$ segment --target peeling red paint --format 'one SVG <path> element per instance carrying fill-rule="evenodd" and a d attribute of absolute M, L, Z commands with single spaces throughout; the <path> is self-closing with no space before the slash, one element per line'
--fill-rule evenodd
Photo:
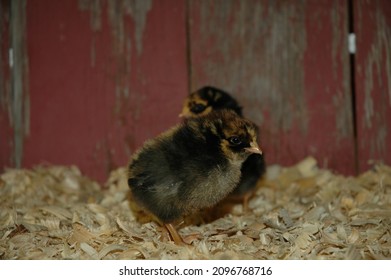
<path fill-rule="evenodd" d="M 75 164 L 91 177 L 104 180 L 111 168 L 126 165 L 131 154 L 147 139 L 159 133 L 177 122 L 177 115 L 181 108 L 182 100 L 187 92 L 185 13 L 184 4 L 173 6 L 170 1 L 155 1 L 146 16 L 142 40 L 142 52 L 138 54 L 136 44 L 136 22 L 129 15 L 110 19 L 108 2 L 102 1 L 101 12 L 93 15 L 101 15 L 100 21 L 91 18 L 89 12 L 80 9 L 80 4 L 77 0 L 58 3 L 47 0 L 28 6 L 27 20 L 30 37 L 29 47 L 30 65 L 32 69 L 39 69 L 30 73 L 31 107 L 31 136 L 26 140 L 24 166 L 30 167 L 41 162 L 56 164 Z M 113 36 L 113 31 L 116 27 L 113 20 L 117 20 L 124 23 L 123 36 L 125 47 L 124 52 L 119 52 L 114 46 L 119 43 Z M 126 42 L 130 42 L 132 47 L 128 50 Z M 161 30 L 170 30 L 170 35 Z M 92 64 L 92 51 L 94 59 Z"/>
<path fill-rule="evenodd" d="M 269 115 L 278 131 L 282 130 L 286 132 L 291 129 L 294 123 L 299 124 L 300 129 L 305 132 L 307 128 L 307 122 L 305 101 L 303 97 L 304 88 L 303 75 L 301 65 L 305 48 L 305 24 L 301 5 L 297 5 L 293 3 L 281 4 L 276 3 L 268 5 L 265 1 L 211 1 L 207 2 L 190 2 L 191 17 L 191 48 L 192 86 L 193 90 L 205 84 L 213 84 L 236 93 L 244 105 L 248 117 L 259 123 L 263 123 L 263 115 L 256 112 L 261 104 L 267 104 L 274 109 Z M 293 23 L 296 28 L 291 28 Z M 289 99 L 289 103 L 283 100 Z"/>
<path fill-rule="evenodd" d="M 347 0 L 306 0 L 300 1 L 232 0 L 199 1 L 177 0 L 162 1 L 142 0 L 84 0 L 27 2 L 25 19 L 26 23 L 29 93 L 22 98 L 30 112 L 22 110 L 18 115 L 25 128 L 22 137 L 16 136 L 12 103 L 11 72 L 8 66 L 9 19 L 4 8 L 12 1 L 1 0 L 0 35 L 0 63 L 0 166 L 15 166 L 19 152 L 23 167 L 30 167 L 39 163 L 76 164 L 88 175 L 103 181 L 112 168 L 126 165 L 131 154 L 145 141 L 178 122 L 177 116 L 189 86 L 191 91 L 208 84 L 223 88 L 233 93 L 244 107 L 244 114 L 261 125 L 261 145 L 266 151 L 267 163 L 292 164 L 309 155 L 315 156 L 321 165 L 346 174 L 354 173 L 356 163 L 355 158 L 349 56 L 347 48 L 348 9 Z M 386 0 L 369 1 L 353 0 L 355 27 L 357 35 L 357 48 L 355 77 L 359 170 L 366 170 L 369 160 L 391 163 L 390 136 L 391 122 L 391 3 Z M 15 139 L 23 139 L 21 149 L 17 148 Z"/>
<path fill-rule="evenodd" d="M 14 149 L 13 144 L 13 132 L 11 124 L 11 110 L 10 106 L 11 102 L 10 75 L 10 70 L 8 62 L 8 50 L 10 45 L 9 38 L 9 14 L 10 10 L 9 5 L 9 1 L 4 0 L 0 0 L 0 173 L 4 167 L 10 167 L 14 166 L 14 159 L 12 153 Z"/>
<path fill-rule="evenodd" d="M 356 85 L 356 99 L 358 144 L 359 170 L 364 171 L 374 162 L 383 162 L 391 165 L 391 148 L 389 144 L 391 141 L 391 2 L 386 0 L 370 1 L 360 1 L 354 1 L 354 16 L 355 20 L 357 44 L 355 81 Z"/>
<path fill-rule="evenodd" d="M 349 84 L 350 79 L 349 66 L 349 56 L 347 43 L 348 31 L 348 24 L 347 1 L 307 1 L 307 48 L 304 66 L 306 81 L 306 91 L 311 121 L 308 138 L 316 149 L 315 156 L 325 166 L 345 174 L 354 174 L 356 158 L 354 148 L 354 142 L 351 91 Z"/>
<path fill-rule="evenodd" d="M 8 155 L 0 157 L 5 166 L 14 165 L 20 168 L 24 154 L 24 142 L 25 138 L 29 133 L 29 115 L 30 111 L 29 96 L 28 71 L 28 59 L 26 47 L 26 26 L 25 22 L 26 4 L 25 0 L 18 1 L 1 1 L 1 47 L 0 51 L 1 55 L 0 88 L 0 103 L 2 111 L 0 114 L 0 127 L 4 132 L 1 142 L 3 147 L 7 147 L 11 150 L 3 152 Z"/>
<path fill-rule="evenodd" d="M 347 17 L 346 4 L 342 1 L 318 1 L 284 2 L 256 1 L 190 1 L 191 79 L 191 86 L 193 90 L 205 84 L 215 85 L 233 93 L 243 105 L 245 115 L 257 122 L 261 128 L 261 139 L 269 163 L 292 164 L 309 155 L 314 155 L 321 164 L 344 173 L 354 173 L 354 157 L 350 91 L 349 86 L 349 59 L 345 42 L 347 35 Z"/>

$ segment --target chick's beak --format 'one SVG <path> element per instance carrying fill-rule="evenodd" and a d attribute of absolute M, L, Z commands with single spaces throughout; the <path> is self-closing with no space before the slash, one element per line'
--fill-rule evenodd
<path fill-rule="evenodd" d="M 191 114 L 189 112 L 185 111 L 181 112 L 178 116 L 179 118 L 184 119 L 191 117 Z"/>
<path fill-rule="evenodd" d="M 262 151 L 259 147 L 257 143 L 256 142 L 252 142 L 251 144 L 250 142 L 250 147 L 245 148 L 245 150 L 251 153 L 256 153 L 262 155 L 263 152 Z"/>
<path fill-rule="evenodd" d="M 190 111 L 186 108 L 184 108 L 180 114 L 177 116 L 182 119 L 186 118 L 191 117 Z"/>

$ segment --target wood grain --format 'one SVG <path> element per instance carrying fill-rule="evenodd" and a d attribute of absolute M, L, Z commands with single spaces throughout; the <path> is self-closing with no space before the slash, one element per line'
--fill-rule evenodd
<path fill-rule="evenodd" d="M 352 117 L 349 81 L 349 58 L 346 46 L 347 30 L 347 13 L 345 1 L 302 1 L 298 2 L 242 1 L 218 1 L 189 1 L 190 20 L 191 80 L 191 89 L 194 90 L 206 84 L 223 88 L 232 93 L 243 105 L 245 115 L 261 126 L 261 144 L 265 150 L 268 163 L 293 164 L 308 155 L 314 155 L 322 165 L 349 174 L 354 172 L 354 159 Z"/>
<path fill-rule="evenodd" d="M 358 143 L 358 158 L 359 170 L 363 171 L 369 168 L 372 163 L 377 162 L 382 162 L 387 164 L 391 164 L 391 149 L 390 145 L 391 141 L 391 2 L 386 0 L 376 1 L 357 1 L 354 1 L 354 19 L 357 44 L 355 80 L 356 96 L 357 125 Z"/>
<path fill-rule="evenodd" d="M 350 8 L 347 0 L 304 0 L 300 1 L 232 0 L 199 1 L 183 0 L 154 1 L 150 0 L 88 0 L 52 1 L 47 0 L 27 1 L 16 10 L 22 16 L 11 21 L 11 0 L 0 0 L 0 167 L 30 167 L 43 163 L 79 166 L 84 173 L 99 180 L 105 180 L 109 171 L 117 167 L 126 165 L 132 153 L 145 141 L 177 123 L 183 100 L 188 93 L 206 85 L 219 87 L 233 94 L 243 106 L 245 115 L 257 123 L 261 130 L 261 144 L 268 164 L 292 165 L 308 156 L 316 157 L 320 167 L 326 167 L 338 173 L 349 174 L 368 169 L 373 162 L 391 163 L 391 72 L 391 2 L 386 0 L 367 1 L 352 0 L 353 29 L 356 34 L 357 51 L 352 60 L 354 68 L 352 73 L 347 43 Z M 18 67 L 11 68 L 8 62 L 11 47 L 18 52 Z"/>
<path fill-rule="evenodd" d="M 27 6 L 28 36 L 28 47 L 31 71 L 30 72 L 31 114 L 31 133 L 25 140 L 24 166 L 31 166 L 43 162 L 54 164 L 75 164 L 91 176 L 102 180 L 106 178 L 109 171 L 118 166 L 126 165 L 132 153 L 147 139 L 152 137 L 176 123 L 182 100 L 187 92 L 186 39 L 184 2 L 175 1 L 175 8 L 172 1 L 65 1 L 60 3 L 42 0 Z"/>

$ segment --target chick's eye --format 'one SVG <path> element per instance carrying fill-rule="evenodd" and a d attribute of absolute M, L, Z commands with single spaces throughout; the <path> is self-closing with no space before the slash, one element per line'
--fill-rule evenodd
<path fill-rule="evenodd" d="M 194 113 L 199 113 L 203 112 L 206 108 L 206 106 L 202 104 L 193 104 L 191 107 L 191 111 Z"/>
<path fill-rule="evenodd" d="M 240 145 L 242 143 L 241 139 L 237 136 L 233 136 L 228 139 L 231 144 L 234 145 Z"/>

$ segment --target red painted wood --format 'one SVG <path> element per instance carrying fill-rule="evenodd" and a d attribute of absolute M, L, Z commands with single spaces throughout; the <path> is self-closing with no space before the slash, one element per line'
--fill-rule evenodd
<path fill-rule="evenodd" d="M 125 1 L 105 2 L 100 9 L 99 18 L 93 17 L 92 12 L 80 8 L 78 1 L 61 1 L 42 0 L 27 4 L 28 48 L 30 67 L 30 93 L 31 103 L 30 134 L 25 140 L 23 165 L 29 167 L 40 163 L 61 164 L 74 164 L 91 177 L 104 180 L 111 169 L 126 165 L 132 153 L 148 138 L 152 137 L 176 123 L 183 99 L 187 92 L 185 9 L 184 1 L 154 1 L 145 17 L 145 25 L 140 37 L 136 38 L 142 19 L 136 9 L 136 16 L 131 15 L 129 10 L 125 10 Z"/>
<path fill-rule="evenodd" d="M 371 1 L 357 1 L 353 1 L 354 13 L 354 23 L 356 36 L 357 50 L 355 62 L 356 66 L 355 79 L 357 122 L 359 171 L 367 170 L 373 163 L 380 162 L 391 164 L 391 149 L 390 145 L 391 141 L 391 2 L 387 0 Z"/>
<path fill-rule="evenodd" d="M 180 0 L 160 1 L 114 1 L 80 0 L 62 1 L 38 0 L 33 3 L 27 1 L 27 40 L 29 69 L 28 73 L 30 106 L 29 134 L 24 137 L 23 166 L 28 167 L 41 163 L 78 165 L 85 174 L 103 181 L 114 167 L 126 165 L 132 153 L 147 139 L 177 123 L 177 116 L 187 92 L 188 78 L 192 91 L 207 84 L 220 87 L 233 93 L 243 105 L 245 115 L 261 126 L 261 143 L 266 153 L 268 163 L 293 164 L 310 154 L 316 157 L 320 165 L 345 174 L 354 174 L 355 162 L 349 64 L 349 55 L 346 48 L 348 9 L 347 1 L 330 0 L 282 1 L 246 0 L 184 1 Z M 355 81 L 358 143 L 358 164 L 360 172 L 366 170 L 370 160 L 391 163 L 390 139 L 391 119 L 391 6 L 388 0 L 368 1 L 355 0 L 354 5 L 354 26 L 357 37 Z M 2 65 L 2 97 L 0 107 L 0 167 L 13 166 L 15 162 L 14 136 L 11 112 L 10 72 L 8 66 L 8 18 L 1 16 L 0 21 Z M 188 5 L 189 29 L 186 35 L 186 5 Z M 188 77 L 188 58 L 191 65 Z M 187 34 L 190 45 L 186 45 Z"/>
<path fill-rule="evenodd" d="M 276 163 L 287 165 L 293 164 L 309 155 L 313 155 L 321 165 L 346 174 L 354 174 L 355 166 L 349 77 L 349 57 L 346 44 L 347 32 L 347 1 L 324 1 L 308 0 L 303 2 L 289 1 L 222 1 L 189 1 L 191 56 L 191 89 L 194 90 L 207 84 L 223 88 L 232 93 L 243 104 L 244 114 L 261 126 L 261 142 L 269 164 Z"/>
<path fill-rule="evenodd" d="M 13 130 L 11 124 L 11 117 L 9 113 L 10 106 L 10 70 L 8 60 L 8 51 L 10 46 L 9 25 L 9 1 L 4 0 L 0 0 L 0 172 L 6 167 L 12 167 L 14 164 L 12 153 L 14 148 L 13 143 Z"/>
<path fill-rule="evenodd" d="M 319 160 L 321 166 L 328 167 L 337 172 L 348 175 L 356 174 L 356 158 L 354 146 L 353 117 L 350 79 L 351 79 L 349 55 L 347 44 L 348 30 L 348 6 L 347 1 L 309 0 L 306 4 L 306 24 L 307 44 L 303 64 L 305 79 L 305 88 L 309 122 L 308 135 L 303 139 L 304 143 L 308 143 L 307 153 L 312 154 Z"/>

